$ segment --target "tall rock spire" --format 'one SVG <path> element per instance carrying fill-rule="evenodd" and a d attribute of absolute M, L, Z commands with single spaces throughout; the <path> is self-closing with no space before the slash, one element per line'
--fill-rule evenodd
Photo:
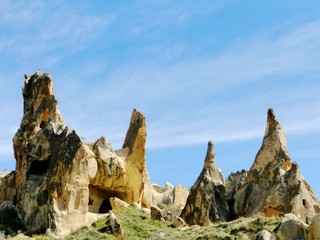
<path fill-rule="evenodd" d="M 20 127 L 13 138 L 14 152 L 16 160 L 16 171 L 9 174 L 5 179 L 1 181 L 0 204 L 5 201 L 12 204 L 22 218 L 23 223 L 30 233 L 43 233 L 49 228 L 58 234 L 71 232 L 81 227 L 89 225 L 98 218 L 98 213 L 106 213 L 111 209 L 110 198 L 116 197 L 129 203 L 136 202 L 148 207 L 152 201 L 145 190 L 149 180 L 145 162 L 146 125 L 144 115 L 134 109 L 123 149 L 115 152 L 106 138 L 102 137 L 95 142 L 87 145 L 76 132 L 68 129 L 63 122 L 62 118 L 57 106 L 57 101 L 54 95 L 52 79 L 49 74 L 43 74 L 39 71 L 31 76 L 26 75 L 23 90 L 24 105 L 23 116 Z"/>
<path fill-rule="evenodd" d="M 229 210 L 223 178 L 220 171 L 216 168 L 215 161 L 214 144 L 210 141 L 208 144 L 208 147 L 203 169 L 200 175 L 192 187 L 185 206 L 180 216 L 190 225 L 198 225 L 207 226 L 214 222 L 221 221 L 225 221 L 229 220 L 230 215 Z"/>
<path fill-rule="evenodd" d="M 257 214 L 262 214 L 266 216 L 282 216 L 283 214 L 292 212 L 298 215 L 306 222 L 315 214 L 320 212 L 319 201 L 313 191 L 307 183 L 300 172 L 297 163 L 292 162 L 288 152 L 286 138 L 282 127 L 275 117 L 273 110 L 269 108 L 267 116 L 267 125 L 262 145 L 248 173 L 247 181 L 241 185 L 234 195 L 234 212 L 239 216 L 251 216 Z"/>
<path fill-rule="evenodd" d="M 214 169 L 216 168 L 215 164 L 216 158 L 214 150 L 214 146 L 212 142 L 210 140 L 208 143 L 207 152 L 204 164 L 204 169 L 210 170 L 208 169 Z"/>
<path fill-rule="evenodd" d="M 257 154 L 254 162 L 250 170 L 249 178 L 254 178 L 258 175 L 264 175 L 264 171 L 269 171 L 269 167 L 275 167 L 285 171 L 289 170 L 291 167 L 291 159 L 288 151 L 286 137 L 283 129 L 279 122 L 276 119 L 273 110 L 269 108 L 267 115 L 267 124 L 265 134 L 263 140 L 262 146 Z"/>

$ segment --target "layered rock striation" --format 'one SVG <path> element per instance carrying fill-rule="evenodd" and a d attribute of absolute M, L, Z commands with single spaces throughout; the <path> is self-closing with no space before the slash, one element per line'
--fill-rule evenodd
<path fill-rule="evenodd" d="M 24 106 L 23 117 L 19 128 L 13 139 L 16 170 L 3 178 L 1 182 L 0 202 L 6 202 L 14 206 L 22 217 L 24 225 L 28 227 L 28 233 L 39 233 L 44 232 L 48 229 L 60 233 L 67 233 L 80 227 L 88 225 L 98 218 L 96 213 L 105 213 L 111 210 L 110 197 L 116 197 L 128 203 L 136 202 L 149 207 L 152 199 L 144 191 L 149 185 L 145 161 L 146 124 L 144 116 L 140 112 L 133 110 L 129 128 L 122 149 L 115 151 L 104 137 L 91 144 L 84 143 L 76 132 L 69 129 L 64 123 L 57 106 L 57 101 L 53 93 L 52 79 L 50 75 L 38 72 L 31 76 L 25 76 L 25 81 L 23 89 Z"/>
<path fill-rule="evenodd" d="M 233 210 L 237 216 L 245 216 L 262 215 L 267 217 L 272 216 L 282 216 L 286 213 L 293 213 L 300 217 L 301 220 L 308 223 L 313 216 L 320 212 L 319 201 L 313 191 L 300 172 L 296 162 L 292 162 L 287 147 L 286 138 L 282 127 L 275 117 L 273 110 L 269 108 L 267 119 L 267 125 L 262 145 L 248 173 L 240 174 L 241 181 L 239 181 L 240 185 L 228 189 L 229 197 L 233 196 L 234 205 Z"/>
<path fill-rule="evenodd" d="M 208 142 L 208 148 L 204 164 L 203 169 L 197 180 L 191 188 L 186 204 L 182 212 L 180 217 L 184 219 L 188 225 L 195 225 L 208 226 L 212 223 L 222 221 L 228 221 L 230 217 L 228 202 L 223 178 L 221 173 L 216 167 L 216 160 L 214 150 L 214 146 L 212 142 Z"/>

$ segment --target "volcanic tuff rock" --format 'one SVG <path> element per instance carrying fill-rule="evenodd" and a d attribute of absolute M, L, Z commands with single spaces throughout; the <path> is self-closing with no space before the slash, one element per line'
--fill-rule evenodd
<path fill-rule="evenodd" d="M 293 214 L 285 214 L 285 215 L 281 224 L 278 229 L 277 234 L 278 239 L 282 240 L 293 239 L 305 239 L 305 230 L 307 227 L 307 225 L 303 222 L 297 218 L 298 217 Z"/>
<path fill-rule="evenodd" d="M 122 150 L 114 151 L 106 139 L 102 137 L 92 144 L 85 144 L 75 131 L 70 131 L 63 121 L 57 106 L 57 102 L 53 93 L 52 79 L 50 75 L 38 72 L 31 76 L 25 76 L 25 81 L 23 89 L 24 105 L 24 114 L 20 127 L 13 139 L 16 162 L 16 171 L 5 176 L 1 183 L 0 202 L 7 202 L 16 208 L 21 214 L 23 218 L 23 223 L 27 226 L 30 233 L 45 232 L 48 228 L 59 233 L 67 233 L 83 226 L 90 224 L 97 219 L 97 213 L 107 213 L 111 208 L 109 198 L 116 197 L 129 203 L 138 202 L 143 205 L 147 206 L 151 204 L 151 196 L 148 200 L 143 190 L 149 185 L 145 162 L 146 125 L 144 116 L 140 112 L 133 110 L 128 132 Z"/>
<path fill-rule="evenodd" d="M 309 226 L 303 222 L 296 216 L 294 214 L 290 213 L 291 214 L 285 214 L 283 220 L 276 233 L 277 237 L 277 239 L 284 240 L 292 239 L 311 240 L 319 240 L 320 238 L 320 214 L 314 216 L 311 220 L 311 222 Z"/>
<path fill-rule="evenodd" d="M 276 236 L 275 238 L 270 232 L 266 230 L 263 230 L 257 235 L 256 240 L 276 240 Z"/>
<path fill-rule="evenodd" d="M 215 161 L 215 157 L 214 148 L 213 144 L 209 141 L 208 146 L 207 154 L 205 160 L 203 169 L 200 175 L 192 187 L 191 187 L 187 202 L 180 216 L 185 220 L 187 224 L 192 225 L 198 225 L 207 226 L 214 222 L 221 221 L 225 221 L 229 220 L 230 213 L 224 184 L 224 180 L 220 171 L 216 168 Z"/>
<path fill-rule="evenodd" d="M 318 214 L 311 219 L 311 223 L 308 227 L 305 232 L 306 238 L 309 240 L 319 240 L 320 238 L 320 214 Z"/>
<path fill-rule="evenodd" d="M 114 235 L 118 238 L 123 237 L 124 235 L 124 231 L 123 227 L 122 227 L 120 222 L 111 210 L 109 211 L 110 215 L 110 222 L 112 231 Z"/>
<path fill-rule="evenodd" d="M 268 109 L 267 125 L 262 145 L 249 172 L 245 183 L 242 182 L 238 189 L 234 194 L 234 211 L 237 216 L 252 216 L 256 214 L 261 214 L 265 216 L 281 216 L 287 213 L 293 213 L 299 216 L 301 220 L 308 223 L 311 217 L 320 212 L 319 201 L 311 188 L 304 179 L 298 168 L 298 164 L 291 161 L 288 151 L 284 132 L 280 124 L 276 119 L 272 109 Z"/>
<path fill-rule="evenodd" d="M 179 206 L 184 206 L 187 200 L 187 198 L 189 194 L 189 190 L 184 187 L 180 184 L 179 184 L 175 186 L 167 182 L 165 187 L 164 188 L 156 184 L 152 184 L 152 189 L 151 191 L 152 195 L 152 199 L 153 205 L 157 205 L 158 206 L 164 204 L 173 204 Z"/>
<path fill-rule="evenodd" d="M 239 171 L 235 173 L 231 173 L 228 177 L 225 182 L 226 190 L 228 199 L 232 199 L 233 196 L 238 189 L 247 181 L 248 171 L 242 170 L 241 172 Z"/>

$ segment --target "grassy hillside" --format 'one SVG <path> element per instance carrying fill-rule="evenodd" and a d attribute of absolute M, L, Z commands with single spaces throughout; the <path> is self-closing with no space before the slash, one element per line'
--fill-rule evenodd
<path fill-rule="evenodd" d="M 271 232 L 280 224 L 282 218 L 241 218 L 232 222 L 216 224 L 212 226 L 208 227 L 191 226 L 191 227 L 180 229 L 172 228 L 170 222 L 153 221 L 144 211 L 133 207 L 127 208 L 119 208 L 114 210 L 115 216 L 120 220 L 125 232 L 125 236 L 124 239 L 156 239 L 185 239 L 229 239 L 255 239 L 257 234 L 262 230 L 265 229 Z M 97 222 L 90 227 L 86 227 L 81 229 L 69 236 L 65 238 L 66 240 L 85 239 L 117 239 L 113 236 L 108 218 Z M 49 239 L 51 238 L 37 236 L 38 239 Z"/>

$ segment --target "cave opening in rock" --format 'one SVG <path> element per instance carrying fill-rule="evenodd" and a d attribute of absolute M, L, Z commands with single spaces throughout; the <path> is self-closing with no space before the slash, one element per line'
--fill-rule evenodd
<path fill-rule="evenodd" d="M 40 126 L 41 129 L 45 129 L 44 128 L 46 124 L 46 122 L 45 121 L 41 121 Z"/>
<path fill-rule="evenodd" d="M 306 208 L 307 203 L 306 199 L 304 199 L 302 200 L 303 206 L 305 206 Z"/>
<path fill-rule="evenodd" d="M 89 185 L 89 192 L 88 207 L 88 211 L 94 213 L 106 213 L 110 210 L 112 209 L 110 199 L 116 197 L 120 199 L 125 201 L 126 197 L 126 192 L 124 191 L 117 191 L 106 188 L 103 188 L 95 186 Z M 125 189 L 120 189 L 123 190 Z"/>
<path fill-rule="evenodd" d="M 103 201 L 99 209 L 99 213 L 106 213 L 110 211 L 111 209 L 112 211 L 112 205 L 111 207 L 110 199 L 108 198 L 104 200 Z"/>
<path fill-rule="evenodd" d="M 50 162 L 50 160 L 45 160 L 41 161 L 37 160 L 33 160 L 35 161 L 32 161 L 29 171 L 29 175 L 43 175 L 47 173 L 49 168 Z"/>

